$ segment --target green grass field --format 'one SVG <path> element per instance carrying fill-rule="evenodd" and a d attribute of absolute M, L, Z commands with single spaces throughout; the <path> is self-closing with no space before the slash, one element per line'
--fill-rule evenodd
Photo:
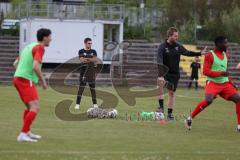
<path fill-rule="evenodd" d="M 80 159 L 89 160 L 128 160 L 132 159 L 137 160 L 210 160 L 233 160 L 240 159 L 240 134 L 236 132 L 236 124 L 235 107 L 233 103 L 225 101 L 219 98 L 194 121 L 192 131 L 188 131 L 184 128 L 183 119 L 179 118 L 177 121 L 167 122 L 164 126 L 157 122 L 127 121 L 123 119 L 109 120 L 101 120 L 97 119 L 86 121 L 80 121 L 70 122 L 59 120 L 55 114 L 55 105 L 60 101 L 64 99 L 71 99 L 75 101 L 75 96 L 61 94 L 56 92 L 51 89 L 44 91 L 39 87 L 39 92 L 41 99 L 41 110 L 32 128 L 33 132 L 41 134 L 44 138 L 37 143 L 18 143 L 16 139 L 21 126 L 22 113 L 24 106 L 20 100 L 14 88 L 9 86 L 0 86 L 0 159 L 5 160 L 13 160 L 17 159 L 24 160 L 75 160 Z M 203 96 L 203 91 L 189 91 L 180 89 L 177 93 L 175 112 L 176 115 L 187 115 L 190 109 L 193 109 L 197 102 L 201 100 Z M 119 113 L 124 115 L 126 112 L 130 114 L 135 114 L 142 111 L 154 111 L 157 105 L 156 98 L 142 98 L 137 99 L 137 104 L 133 107 L 129 106 L 120 99 L 118 109 Z M 91 104 L 91 98 L 84 98 L 82 102 L 82 107 L 81 112 L 85 111 Z M 116 94 L 112 88 L 108 87 L 97 88 L 103 90 Z M 73 111 L 77 114 L 81 111 Z"/>

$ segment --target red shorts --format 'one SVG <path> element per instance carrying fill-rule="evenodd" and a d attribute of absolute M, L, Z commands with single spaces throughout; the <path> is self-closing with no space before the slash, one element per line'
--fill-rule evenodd
<path fill-rule="evenodd" d="M 205 89 L 205 93 L 206 95 L 208 94 L 212 94 L 216 96 L 219 95 L 223 98 L 227 100 L 233 95 L 238 93 L 237 89 L 236 89 L 232 83 L 228 82 L 220 84 L 221 83 L 216 83 L 211 81 L 207 81 Z"/>
<path fill-rule="evenodd" d="M 29 103 L 31 101 L 38 100 L 38 95 L 37 90 L 33 82 L 29 80 L 23 78 L 17 77 L 16 76 L 13 80 L 13 83 L 16 88 L 18 92 L 20 97 L 24 103 Z"/>

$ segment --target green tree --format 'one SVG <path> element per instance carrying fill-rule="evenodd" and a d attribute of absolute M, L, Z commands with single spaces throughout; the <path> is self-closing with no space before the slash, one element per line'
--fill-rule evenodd
<path fill-rule="evenodd" d="M 239 17 L 240 13 L 240 10 L 237 6 L 232 12 L 228 14 L 226 13 L 223 14 L 222 19 L 223 26 L 225 33 L 225 35 L 230 39 L 228 40 L 236 42 L 240 43 L 240 38 L 238 34 L 237 33 L 239 32 L 240 28 L 240 15 Z"/>

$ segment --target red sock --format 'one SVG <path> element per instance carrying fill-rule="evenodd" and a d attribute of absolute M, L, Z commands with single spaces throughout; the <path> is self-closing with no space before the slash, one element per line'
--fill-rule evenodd
<path fill-rule="evenodd" d="M 35 118 L 37 114 L 35 112 L 31 111 L 29 111 L 24 120 L 24 123 L 22 128 L 22 132 L 25 133 L 29 132 L 30 131 L 30 127 Z"/>
<path fill-rule="evenodd" d="M 29 110 L 30 109 L 26 109 L 25 111 L 24 109 L 23 116 L 23 123 L 25 119 L 27 114 L 28 114 Z"/>
<path fill-rule="evenodd" d="M 206 100 L 204 100 L 198 104 L 192 113 L 191 116 L 193 118 L 197 115 L 208 106 L 208 102 L 207 104 Z"/>
<path fill-rule="evenodd" d="M 240 102 L 238 102 L 237 104 L 236 102 L 236 106 L 237 120 L 239 126 L 240 124 Z"/>

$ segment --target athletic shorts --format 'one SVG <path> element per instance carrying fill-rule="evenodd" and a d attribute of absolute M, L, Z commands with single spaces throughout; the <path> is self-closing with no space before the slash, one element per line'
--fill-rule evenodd
<path fill-rule="evenodd" d="M 174 85 L 173 86 L 172 88 L 173 88 L 172 92 L 173 90 L 175 92 L 178 86 L 179 78 L 177 77 L 165 75 L 164 77 L 165 81 L 167 81 L 170 85 Z"/>
<path fill-rule="evenodd" d="M 229 82 L 224 83 L 220 84 L 222 83 L 216 83 L 211 81 L 207 81 L 206 84 L 205 91 L 205 95 L 211 94 L 215 95 L 215 98 L 218 94 L 219 95 L 223 98 L 227 100 L 233 95 L 238 93 L 237 89 L 235 88 L 233 84 Z"/>
<path fill-rule="evenodd" d="M 198 75 L 194 75 L 192 74 L 190 78 L 191 80 L 195 80 L 193 79 L 198 80 L 199 79 Z"/>
<path fill-rule="evenodd" d="M 33 82 L 29 80 L 22 78 L 18 77 L 14 77 L 13 82 L 13 83 L 16 88 L 21 99 L 25 104 L 30 102 L 31 101 L 37 100 L 39 99 L 38 96 L 37 90 Z"/>
<path fill-rule="evenodd" d="M 79 81 L 81 83 L 87 83 L 85 82 L 90 83 L 95 83 L 96 76 L 95 75 L 95 69 L 90 67 L 91 68 L 85 69 L 87 68 L 83 68 L 80 70 L 80 74 Z"/>

